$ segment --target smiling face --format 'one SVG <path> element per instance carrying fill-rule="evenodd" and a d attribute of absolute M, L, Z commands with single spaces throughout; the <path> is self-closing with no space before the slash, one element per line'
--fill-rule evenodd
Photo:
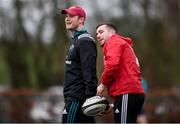
<path fill-rule="evenodd" d="M 98 41 L 101 46 L 103 46 L 105 42 L 107 42 L 110 37 L 111 37 L 114 32 L 111 31 L 107 26 L 108 25 L 103 25 L 99 26 L 96 30 L 96 36 Z"/>
<path fill-rule="evenodd" d="M 80 17 L 77 15 L 71 15 L 67 13 L 65 19 L 66 29 L 71 30 L 73 30 L 78 29 L 78 28 L 83 26 L 84 22 L 84 18 Z"/>

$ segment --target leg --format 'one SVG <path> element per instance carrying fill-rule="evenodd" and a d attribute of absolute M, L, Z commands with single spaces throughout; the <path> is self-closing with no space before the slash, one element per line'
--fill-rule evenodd
<path fill-rule="evenodd" d="M 116 99 L 114 105 L 114 119 L 115 123 L 126 123 L 127 117 L 127 109 L 128 99 L 128 95 L 126 94 L 124 95 L 119 95 Z"/>
<path fill-rule="evenodd" d="M 143 94 L 130 94 L 128 95 L 129 97 L 128 101 L 129 99 L 128 106 L 128 111 L 127 122 L 130 123 L 136 123 L 138 114 L 139 114 L 141 110 L 144 103 L 145 95 Z"/>
<path fill-rule="evenodd" d="M 114 106 L 114 119 L 115 123 L 136 123 L 137 116 L 141 109 L 144 102 L 144 94 L 122 94 L 124 95 L 119 95 L 115 101 Z"/>
<path fill-rule="evenodd" d="M 82 105 L 76 100 L 70 100 L 72 101 L 68 101 L 65 105 L 63 112 L 62 119 L 62 123 L 95 123 L 95 119 L 93 117 L 89 117 L 83 114 L 81 107 Z"/>
<path fill-rule="evenodd" d="M 77 111 L 78 106 L 79 108 L 79 103 L 73 100 L 69 101 L 68 100 L 66 104 L 65 102 L 65 106 L 63 112 L 62 119 L 62 123 L 73 123 L 74 122 Z"/>

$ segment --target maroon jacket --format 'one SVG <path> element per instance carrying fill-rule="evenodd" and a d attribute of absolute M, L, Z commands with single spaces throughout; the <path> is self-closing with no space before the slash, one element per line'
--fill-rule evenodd
<path fill-rule="evenodd" d="M 101 77 L 101 82 L 102 84 L 107 86 L 109 95 L 114 99 L 119 95 L 121 94 L 134 93 L 144 93 L 143 86 L 142 88 L 141 81 L 141 74 L 140 69 L 137 58 L 132 48 L 132 41 L 130 38 L 126 38 L 118 35 L 117 34 L 113 34 L 103 47 L 104 59 L 104 70 Z"/>

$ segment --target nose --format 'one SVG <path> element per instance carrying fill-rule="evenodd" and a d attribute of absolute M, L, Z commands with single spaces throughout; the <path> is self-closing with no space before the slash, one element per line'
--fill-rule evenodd
<path fill-rule="evenodd" d="M 69 20 L 69 16 L 66 16 L 65 19 L 66 21 Z"/>

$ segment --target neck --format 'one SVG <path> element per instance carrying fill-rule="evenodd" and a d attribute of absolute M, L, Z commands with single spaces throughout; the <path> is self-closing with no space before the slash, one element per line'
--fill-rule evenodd
<path fill-rule="evenodd" d="M 72 36 L 73 38 L 75 31 L 81 31 L 82 30 L 84 26 L 83 25 L 79 25 L 78 27 L 71 30 L 70 31 L 71 38 Z"/>
<path fill-rule="evenodd" d="M 81 31 L 84 26 L 82 25 L 80 25 L 74 30 Z"/>

